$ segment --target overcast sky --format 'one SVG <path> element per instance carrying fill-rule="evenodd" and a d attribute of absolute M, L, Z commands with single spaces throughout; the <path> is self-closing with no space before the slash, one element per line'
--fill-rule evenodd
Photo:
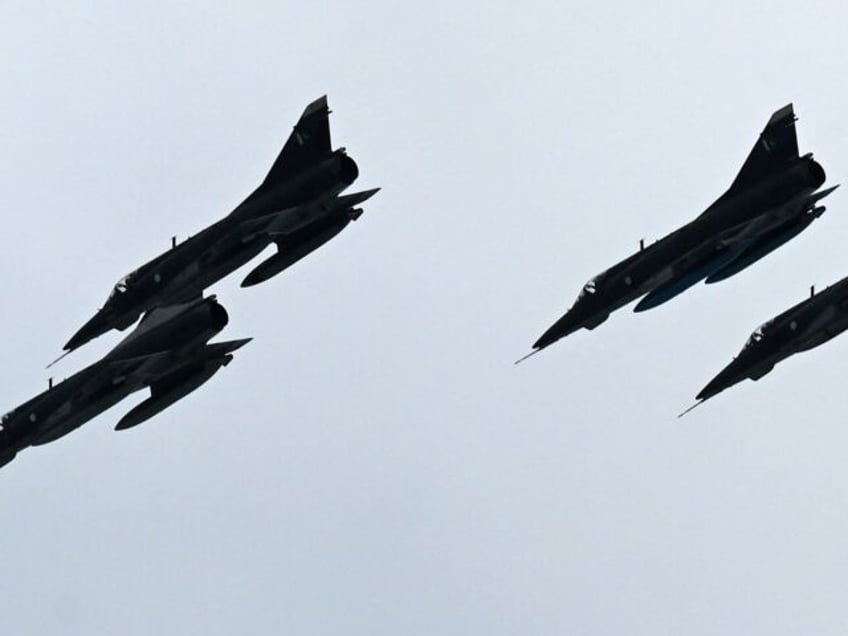
<path fill-rule="evenodd" d="M 0 412 L 12 408 L 47 387 L 45 365 L 103 301 L 118 277 L 227 213 L 260 182 L 306 103 L 327 93 L 334 146 L 345 146 L 361 167 L 355 188 L 383 187 L 359 220 L 319 251 L 260 287 L 237 288 L 250 265 L 213 289 L 232 318 L 219 339 L 255 337 L 209 384 L 142 426 L 120 434 L 111 428 L 142 397 L 140 393 L 53 445 L 26 450 L 0 472 L 0 615 L 7 634 L 848 634 L 848 427 L 845 385 L 848 337 L 788 360 L 760 382 L 737 385 L 679 421 L 676 416 L 739 349 L 754 327 L 821 287 L 847 275 L 848 202 L 842 189 L 827 200 L 828 212 L 796 240 L 730 281 L 695 288 L 650 313 L 617 312 L 598 330 L 578 332 L 518 367 L 511 365 L 570 304 L 588 278 L 696 216 L 728 187 L 773 110 L 794 101 L 801 153 L 813 151 L 833 184 L 848 178 L 846 9 L 837 2 L 551 3 L 229 2 L 62 3 L 6 0 L 0 10 L 0 236 L 3 360 L 0 370 Z M 112 332 L 68 357 L 52 372 L 61 379 L 101 356 L 120 339 Z"/>

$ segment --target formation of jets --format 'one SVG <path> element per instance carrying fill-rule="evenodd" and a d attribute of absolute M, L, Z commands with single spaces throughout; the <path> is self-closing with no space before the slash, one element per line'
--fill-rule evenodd
<path fill-rule="evenodd" d="M 139 425 L 199 387 L 233 359 L 233 352 L 249 342 L 250 338 L 209 344 L 209 340 L 226 326 L 229 314 L 214 296 L 202 297 L 205 290 L 258 255 L 273 242 L 277 252 L 254 268 L 241 283 L 246 288 L 271 278 L 332 239 L 364 212 L 359 206 L 375 194 L 378 189 L 342 194 L 358 177 L 358 166 L 343 148 L 332 150 L 326 96 L 308 104 L 263 182 L 230 214 L 132 271 L 113 287 L 103 307 L 72 336 L 64 348 L 67 354 L 112 329 L 125 330 L 139 321 L 134 330 L 102 359 L 15 408 L 0 418 L 0 467 L 11 461 L 21 449 L 57 440 L 137 391 L 149 389 L 149 397 L 129 411 L 117 424 L 116 431 Z"/>
<path fill-rule="evenodd" d="M 111 330 L 135 329 L 103 358 L 0 417 L 0 467 L 11 461 L 20 450 L 57 440 L 135 392 L 149 389 L 149 396 L 118 420 L 116 431 L 141 424 L 203 384 L 233 359 L 233 353 L 251 339 L 209 343 L 228 323 L 228 314 L 214 296 L 203 297 L 205 290 L 249 262 L 273 243 L 277 252 L 256 266 L 240 283 L 246 288 L 271 278 L 329 241 L 363 213 L 360 206 L 379 190 L 344 193 L 358 177 L 358 166 L 343 148 L 332 149 L 326 96 L 308 104 L 263 182 L 229 214 L 125 275 L 112 289 L 103 307 L 75 332 L 64 347 L 65 355 Z M 820 202 L 839 186 L 824 187 L 825 171 L 811 154 L 799 155 L 793 107 L 788 105 L 774 112 L 729 188 L 699 216 L 649 246 L 641 242 L 639 250 L 585 283 L 572 307 L 537 339 L 526 359 L 579 329 L 595 329 L 619 308 L 639 299 L 634 310 L 641 313 L 668 301 L 699 282 L 715 283 L 736 275 L 804 231 L 826 210 Z M 756 328 L 737 357 L 699 392 L 695 406 L 747 378 L 759 380 L 784 358 L 819 345 L 848 329 L 848 281 L 847 277 Z"/>
<path fill-rule="evenodd" d="M 811 154 L 799 155 L 793 106 L 789 104 L 774 113 L 761 133 L 729 189 L 695 219 L 647 247 L 641 244 L 638 251 L 594 277 L 584 285 L 572 307 L 537 339 L 531 351 L 520 362 L 581 328 L 594 329 L 607 320 L 612 312 L 640 298 L 633 311 L 641 312 L 663 304 L 702 280 L 709 284 L 724 280 L 742 271 L 801 233 L 826 211 L 821 201 L 839 186 L 821 189 L 826 179 L 824 170 Z M 776 363 L 794 354 L 820 345 L 848 328 L 848 279 L 844 279 L 774 318 L 755 330 L 738 356 L 696 396 L 697 403 L 681 415 L 727 388 L 747 378 L 758 380 L 772 370 Z"/>

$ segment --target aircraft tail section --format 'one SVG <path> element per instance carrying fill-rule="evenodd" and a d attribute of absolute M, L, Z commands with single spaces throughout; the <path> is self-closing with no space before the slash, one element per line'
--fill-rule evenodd
<path fill-rule="evenodd" d="M 284 146 L 258 190 L 267 189 L 303 170 L 311 167 L 328 158 L 332 153 L 328 116 L 330 112 L 325 95 L 307 105 Z"/>
<path fill-rule="evenodd" d="M 726 195 L 747 187 L 758 180 L 766 177 L 781 165 L 799 156 L 795 124 L 797 120 L 791 103 L 774 112 L 756 141 L 746 160 Z"/>

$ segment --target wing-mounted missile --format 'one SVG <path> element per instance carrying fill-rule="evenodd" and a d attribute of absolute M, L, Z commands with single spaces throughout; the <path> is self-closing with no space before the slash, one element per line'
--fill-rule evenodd
<path fill-rule="evenodd" d="M 128 412 L 116 425 L 115 430 L 124 430 L 138 425 L 149 419 L 195 390 L 205 383 L 223 367 L 229 364 L 233 357 L 232 352 L 246 344 L 250 338 L 207 345 L 205 352 L 207 357 L 198 364 L 190 366 L 160 380 L 151 385 L 151 396 Z"/>

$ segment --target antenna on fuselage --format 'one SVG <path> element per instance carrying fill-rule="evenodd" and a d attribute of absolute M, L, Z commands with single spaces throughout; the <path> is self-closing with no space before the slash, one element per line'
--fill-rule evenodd
<path fill-rule="evenodd" d="M 644 250 L 644 246 L 645 240 L 646 239 L 642 238 L 639 243 L 640 247 L 640 251 L 642 251 Z"/>
<path fill-rule="evenodd" d="M 171 247 L 173 250 L 176 246 L 177 242 L 176 240 L 177 238 L 176 236 L 172 236 L 171 239 Z"/>
<path fill-rule="evenodd" d="M 810 290 L 810 296 L 811 298 L 814 297 L 815 293 L 815 285 L 811 285 Z"/>

